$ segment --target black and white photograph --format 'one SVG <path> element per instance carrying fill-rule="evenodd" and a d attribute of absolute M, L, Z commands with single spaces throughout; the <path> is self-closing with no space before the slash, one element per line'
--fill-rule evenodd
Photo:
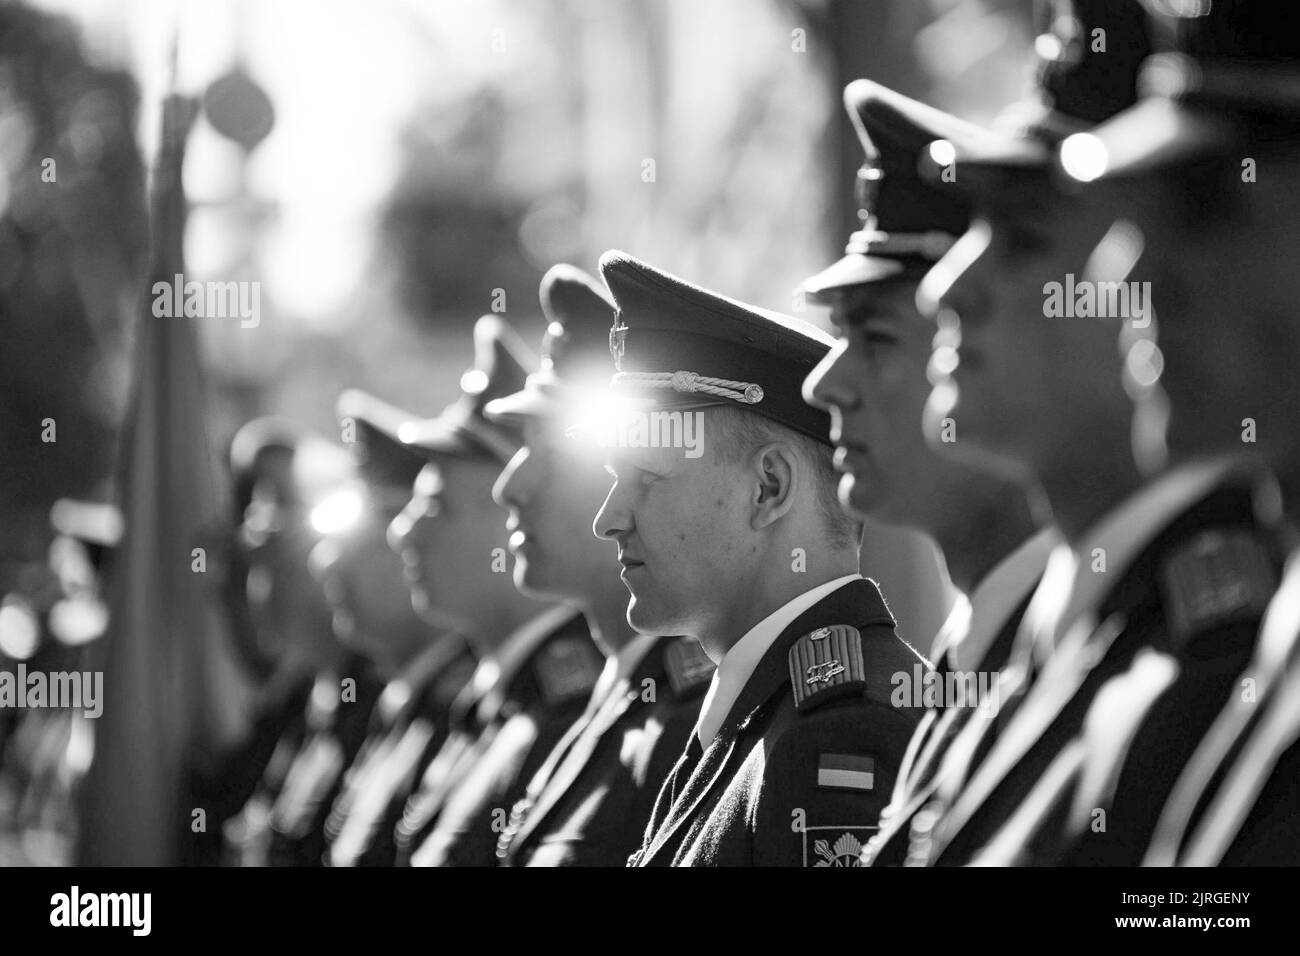
<path fill-rule="evenodd" d="M 379 874 L 409 868 L 873 868 L 826 893 L 816 876 L 726 878 L 748 922 L 811 893 L 853 923 L 863 890 L 882 919 L 1023 910 L 1056 933 L 1200 932 L 1220 942 L 1281 924 L 1289 899 L 1268 870 L 1300 865 L 1300 24 L 1287 3 L 1249 0 L 0 0 L 0 863 L 15 931 L 196 943 L 207 921 L 270 919 L 294 894 L 300 940 L 325 944 L 365 893 L 422 932 L 453 931 L 460 898 L 497 901 L 475 918 L 497 940 L 540 941 L 500 894 L 546 899 L 555 919 L 587 892 L 614 894 L 629 929 L 638 906 L 695 910 L 706 885 L 675 879 Z M 1001 874 L 905 875 L 897 869 L 978 867 Z"/>

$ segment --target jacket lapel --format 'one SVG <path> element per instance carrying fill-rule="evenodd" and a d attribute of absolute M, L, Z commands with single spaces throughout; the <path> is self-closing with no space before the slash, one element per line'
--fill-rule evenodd
<path fill-rule="evenodd" d="M 617 683 L 591 720 L 578 734 L 543 787 L 538 802 L 527 815 L 513 841 L 514 845 L 520 846 L 567 792 L 586 766 L 591 756 L 605 735 L 628 710 L 634 701 L 639 700 L 639 696 L 631 691 L 629 679 L 625 678 Z"/>
<path fill-rule="evenodd" d="M 642 866 L 667 848 L 676 833 L 688 822 L 721 779 L 735 751 L 741 732 L 751 726 L 780 694 L 789 692 L 789 648 L 803 635 L 820 627 L 836 624 L 851 624 L 860 629 L 875 624 L 893 625 L 893 620 L 876 586 L 868 580 L 857 580 L 840 587 L 796 618 L 767 649 L 724 721 L 712 743 L 690 775 L 681 795 L 673 804 L 640 861 Z M 872 661 L 872 649 L 865 634 L 863 651 L 869 667 Z M 894 639 L 898 652 L 906 653 L 906 646 Z M 880 648 L 886 654 L 895 649 Z"/>

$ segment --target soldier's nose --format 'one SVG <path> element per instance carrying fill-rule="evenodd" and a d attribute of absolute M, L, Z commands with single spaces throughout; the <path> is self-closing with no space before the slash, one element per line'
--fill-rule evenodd
<path fill-rule="evenodd" d="M 413 528 L 413 521 L 408 513 L 410 508 L 409 504 L 406 509 L 398 513 L 388 525 L 385 534 L 385 539 L 388 546 L 392 551 L 400 556 Z"/>
<path fill-rule="evenodd" d="M 974 285 L 970 281 L 975 265 L 988 247 L 990 235 L 989 226 L 977 221 L 924 277 L 917 290 L 916 303 L 921 315 L 935 320 L 944 308 L 960 313 L 970 310 L 969 294 Z"/>
<path fill-rule="evenodd" d="M 513 505 L 519 505 L 519 493 L 522 482 L 521 474 L 529 457 L 528 449 L 525 447 L 520 449 L 503 470 L 494 484 L 492 490 L 492 495 L 494 502 L 503 508 L 509 509 Z"/>
<path fill-rule="evenodd" d="M 803 383 L 802 394 L 805 401 L 812 406 L 827 409 L 834 407 L 842 409 L 852 407 L 854 396 L 847 377 L 840 374 L 844 356 L 848 348 L 848 342 L 841 340 L 822 360 Z"/>
<path fill-rule="evenodd" d="M 619 500 L 617 483 L 611 489 L 595 518 L 593 522 L 593 532 L 597 538 L 606 539 L 616 539 L 620 536 L 627 533 L 631 524 L 630 517 Z"/>

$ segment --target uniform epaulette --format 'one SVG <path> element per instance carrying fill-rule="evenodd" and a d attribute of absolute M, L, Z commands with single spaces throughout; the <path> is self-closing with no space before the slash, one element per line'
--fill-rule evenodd
<path fill-rule="evenodd" d="M 796 710 L 802 713 L 843 697 L 862 694 L 867 689 L 867 679 L 863 656 L 861 635 L 857 629 L 848 625 L 834 625 L 819 628 L 799 638 L 790 648 L 788 660 Z"/>
<path fill-rule="evenodd" d="M 556 637 L 547 642 L 537 653 L 534 665 L 537 681 L 546 704 L 553 707 L 576 698 L 585 698 L 590 695 L 604 666 L 604 662 L 598 650 L 586 633 L 575 633 Z"/>
<path fill-rule="evenodd" d="M 1278 574 L 1263 542 L 1245 530 L 1212 529 L 1198 534 L 1169 556 L 1160 571 L 1170 637 L 1176 648 L 1181 648 L 1199 632 L 1225 624 L 1262 615 L 1278 583 Z"/>
<path fill-rule="evenodd" d="M 664 652 L 665 664 L 671 688 L 679 698 L 687 698 L 703 691 L 709 684 L 716 668 L 714 662 L 707 656 L 699 642 L 691 638 L 683 637 L 669 643 Z"/>

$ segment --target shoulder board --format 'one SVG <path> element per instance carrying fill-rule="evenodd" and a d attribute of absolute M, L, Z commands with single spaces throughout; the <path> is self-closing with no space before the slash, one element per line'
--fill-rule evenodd
<path fill-rule="evenodd" d="M 797 711 L 802 713 L 834 700 L 864 693 L 867 684 L 860 631 L 850 625 L 834 625 L 819 628 L 804 635 L 794 642 L 788 656 L 790 676 Z"/>
<path fill-rule="evenodd" d="M 682 637 L 670 642 L 664 650 L 664 660 L 671 688 L 678 697 L 685 698 L 691 697 L 707 688 L 716 669 L 714 663 L 707 655 L 698 641 L 692 638 Z"/>
<path fill-rule="evenodd" d="M 450 662 L 437 676 L 426 691 L 426 706 L 434 711 L 450 710 L 459 693 L 470 683 L 477 668 L 477 660 L 471 652 L 465 651 Z"/>
<path fill-rule="evenodd" d="M 1181 649 L 1200 632 L 1237 621 L 1261 616 L 1277 586 L 1279 574 L 1265 544 L 1246 530 L 1213 529 L 1202 532 L 1169 555 L 1160 571 L 1170 637 L 1175 649 Z"/>
<path fill-rule="evenodd" d="M 534 667 L 536 676 L 543 698 L 548 706 L 554 706 L 576 698 L 590 696 L 605 663 L 597 648 L 586 634 L 567 634 L 552 639 L 537 652 Z"/>

